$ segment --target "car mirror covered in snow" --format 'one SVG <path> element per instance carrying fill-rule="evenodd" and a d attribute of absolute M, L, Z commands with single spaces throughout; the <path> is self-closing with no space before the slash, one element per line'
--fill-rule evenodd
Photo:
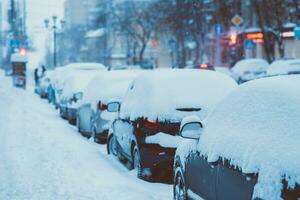
<path fill-rule="evenodd" d="M 120 109 L 120 103 L 118 102 L 111 102 L 109 103 L 108 103 L 107 107 L 107 111 L 110 112 L 118 112 Z"/>
<path fill-rule="evenodd" d="M 183 125 L 181 129 L 180 128 L 180 133 L 181 137 L 183 137 L 189 139 L 199 139 L 202 132 L 203 125 L 201 124 L 203 123 L 196 121 L 198 122 L 189 122 Z"/>

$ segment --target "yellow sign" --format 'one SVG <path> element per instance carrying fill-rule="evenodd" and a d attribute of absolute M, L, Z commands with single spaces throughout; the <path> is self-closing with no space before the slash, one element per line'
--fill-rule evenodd
<path fill-rule="evenodd" d="M 231 22 L 236 26 L 238 26 L 242 24 L 244 20 L 243 19 L 240 15 L 236 14 L 232 19 Z"/>

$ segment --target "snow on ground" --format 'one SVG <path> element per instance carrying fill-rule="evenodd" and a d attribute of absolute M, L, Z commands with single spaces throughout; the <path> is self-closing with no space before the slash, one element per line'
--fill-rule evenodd
<path fill-rule="evenodd" d="M 71 199 L 82 200 L 99 199 L 103 200 L 110 199 L 149 199 L 153 200 L 172 199 L 172 186 L 158 183 L 149 183 L 138 179 L 113 157 L 107 156 L 105 147 L 91 142 L 78 134 L 74 127 L 69 125 L 58 117 L 58 113 L 48 104 L 40 99 L 30 91 L 25 91 L 11 87 L 11 80 L 6 78 L 0 77 L 0 167 L 0 200 L 38 200 L 42 199 L 53 200 L 61 200 Z"/>

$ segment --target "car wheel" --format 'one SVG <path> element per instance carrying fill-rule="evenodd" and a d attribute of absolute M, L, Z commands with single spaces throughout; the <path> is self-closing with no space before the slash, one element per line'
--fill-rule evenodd
<path fill-rule="evenodd" d="M 142 178 L 142 168 L 140 154 L 138 149 L 136 145 L 134 148 L 133 155 L 133 167 L 135 171 L 136 169 L 137 175 L 138 178 Z"/>
<path fill-rule="evenodd" d="M 107 153 L 109 154 L 113 154 L 111 155 L 117 156 L 116 141 L 114 136 L 113 135 L 111 136 L 110 137 L 107 144 Z"/>
<path fill-rule="evenodd" d="M 187 195 L 186 188 L 185 184 L 184 177 L 181 167 L 177 167 L 175 173 L 174 181 L 173 186 L 173 192 L 174 200 L 187 200 Z"/>

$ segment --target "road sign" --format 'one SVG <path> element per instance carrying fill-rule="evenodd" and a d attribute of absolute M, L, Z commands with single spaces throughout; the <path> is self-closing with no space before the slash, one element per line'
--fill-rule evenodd
<path fill-rule="evenodd" d="M 220 35 L 223 31 L 222 25 L 220 24 L 216 24 L 215 23 L 214 28 L 216 35 Z"/>
<path fill-rule="evenodd" d="M 254 41 L 252 40 L 250 40 L 246 39 L 244 43 L 245 43 L 246 50 L 247 49 L 254 49 L 255 45 Z"/>
<path fill-rule="evenodd" d="M 240 15 L 236 14 L 231 20 L 232 23 L 236 26 L 240 26 L 244 21 L 242 17 Z"/>
<path fill-rule="evenodd" d="M 294 34 L 296 39 L 300 40 L 300 27 L 295 27 L 294 30 Z"/>

